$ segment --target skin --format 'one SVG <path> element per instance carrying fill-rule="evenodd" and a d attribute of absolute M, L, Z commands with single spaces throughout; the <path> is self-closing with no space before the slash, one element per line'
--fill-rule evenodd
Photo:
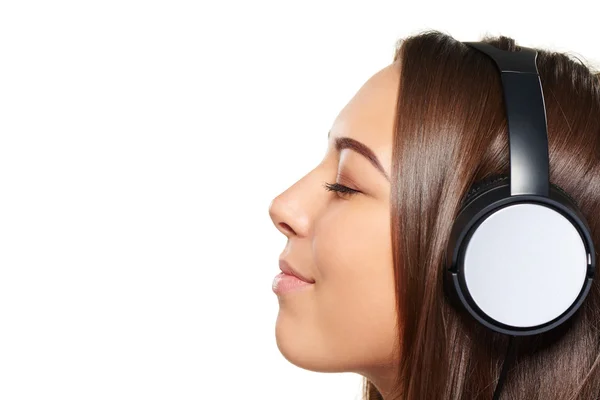
<path fill-rule="evenodd" d="M 358 140 L 373 150 L 390 178 L 394 119 L 399 79 L 399 66 L 393 63 L 379 71 L 364 84 L 338 115 L 331 128 L 325 156 L 317 166 L 275 198 L 269 206 L 269 214 L 276 228 L 289 239 L 280 257 L 289 262 L 292 267 L 315 283 L 299 290 L 278 295 L 279 309 L 276 324 L 276 339 L 279 350 L 290 363 L 305 369 L 320 372 L 354 372 L 369 378 L 384 396 L 390 391 L 398 356 L 392 352 L 397 333 L 390 217 L 390 182 L 368 159 L 352 149 L 336 150 L 334 140 L 340 136 Z M 338 183 L 361 192 L 352 195 L 328 191 L 322 186 L 326 183 Z"/>

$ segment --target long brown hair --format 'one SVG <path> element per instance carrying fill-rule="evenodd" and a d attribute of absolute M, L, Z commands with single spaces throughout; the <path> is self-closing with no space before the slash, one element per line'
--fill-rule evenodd
<path fill-rule="evenodd" d="M 397 344 L 400 354 L 394 399 L 415 400 L 436 400 L 491 399 L 500 374 L 509 337 L 489 330 L 466 314 L 458 311 L 447 300 L 443 287 L 444 254 L 453 221 L 468 190 L 473 184 L 491 175 L 509 174 L 508 131 L 499 71 L 491 59 L 448 35 L 437 31 L 427 31 L 398 41 L 394 57 L 401 69 L 392 158 L 391 219 L 399 333 Z M 547 116 L 550 169 L 550 181 L 565 190 L 574 198 L 589 224 L 597 254 L 600 247 L 600 84 L 598 72 L 568 54 L 536 48 L 538 70 L 542 84 Z M 515 355 L 509 366 L 500 399 L 557 400 L 600 399 L 600 288 L 596 278 L 583 305 L 571 319 L 554 330 L 533 337 L 514 337 Z M 504 50 L 517 52 L 520 48 L 511 37 L 486 37 L 481 40 Z M 370 400 L 382 398 L 373 384 L 365 378 L 363 397 Z"/>

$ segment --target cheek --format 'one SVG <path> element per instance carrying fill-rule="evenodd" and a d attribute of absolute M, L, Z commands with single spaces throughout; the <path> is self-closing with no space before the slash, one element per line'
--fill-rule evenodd
<path fill-rule="evenodd" d="M 396 336 L 396 314 L 390 230 L 389 210 L 380 204 L 364 202 L 357 204 L 348 203 L 336 203 L 316 222 L 311 250 L 314 258 L 316 284 L 302 301 L 303 306 L 293 319 L 291 315 L 286 316 L 289 335 L 293 324 L 296 347 L 289 341 L 288 351 L 295 349 L 296 358 L 289 360 L 307 369 L 318 371 L 343 372 L 361 372 L 370 366 L 389 363 L 392 357 L 391 352 Z"/>
<path fill-rule="evenodd" d="M 315 294 L 317 298 L 319 322 L 338 355 L 348 354 L 348 363 L 381 363 L 388 357 L 395 340 L 396 315 L 389 210 L 380 206 L 376 207 L 366 204 L 363 210 L 340 210 L 338 215 L 333 215 L 331 223 L 324 224 L 322 228 L 325 240 L 319 241 L 319 237 L 315 238 L 315 252 L 317 267 L 323 283 Z"/>
<path fill-rule="evenodd" d="M 365 288 L 383 279 L 388 283 L 392 283 L 388 278 L 393 279 L 393 270 L 391 248 L 391 238 L 389 210 L 379 205 L 364 202 L 353 206 L 349 204 L 336 204 L 330 212 L 322 217 L 315 226 L 312 249 L 315 259 L 317 274 L 321 282 L 327 285 L 337 285 L 345 282 L 353 285 L 358 284 Z M 372 277 L 363 283 L 359 281 L 366 277 Z"/>

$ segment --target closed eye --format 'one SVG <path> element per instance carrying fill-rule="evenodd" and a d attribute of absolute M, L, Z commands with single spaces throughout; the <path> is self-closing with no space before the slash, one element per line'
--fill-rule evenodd
<path fill-rule="evenodd" d="M 354 194 L 361 193 L 360 191 L 347 187 L 336 182 L 337 183 L 330 184 L 332 183 L 325 183 L 324 186 L 326 190 L 344 194 L 352 195 Z"/>

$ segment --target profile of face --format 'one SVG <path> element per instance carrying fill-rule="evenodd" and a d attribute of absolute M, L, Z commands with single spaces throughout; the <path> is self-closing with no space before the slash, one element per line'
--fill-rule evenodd
<path fill-rule="evenodd" d="M 396 309 L 390 219 L 390 185 L 393 132 L 399 77 L 398 65 L 394 62 L 371 77 L 340 112 L 330 130 L 326 154 L 316 167 L 272 200 L 268 211 L 277 229 L 287 237 L 287 243 L 280 257 L 301 275 L 315 282 L 277 295 L 279 308 L 275 329 L 278 348 L 287 360 L 299 367 L 317 372 L 355 372 L 371 378 L 391 369 L 398 357 L 393 351 L 397 335 Z M 344 193 L 325 188 L 325 183 L 336 183 L 360 192 Z M 362 145 L 373 152 L 371 156 L 362 151 Z"/>

